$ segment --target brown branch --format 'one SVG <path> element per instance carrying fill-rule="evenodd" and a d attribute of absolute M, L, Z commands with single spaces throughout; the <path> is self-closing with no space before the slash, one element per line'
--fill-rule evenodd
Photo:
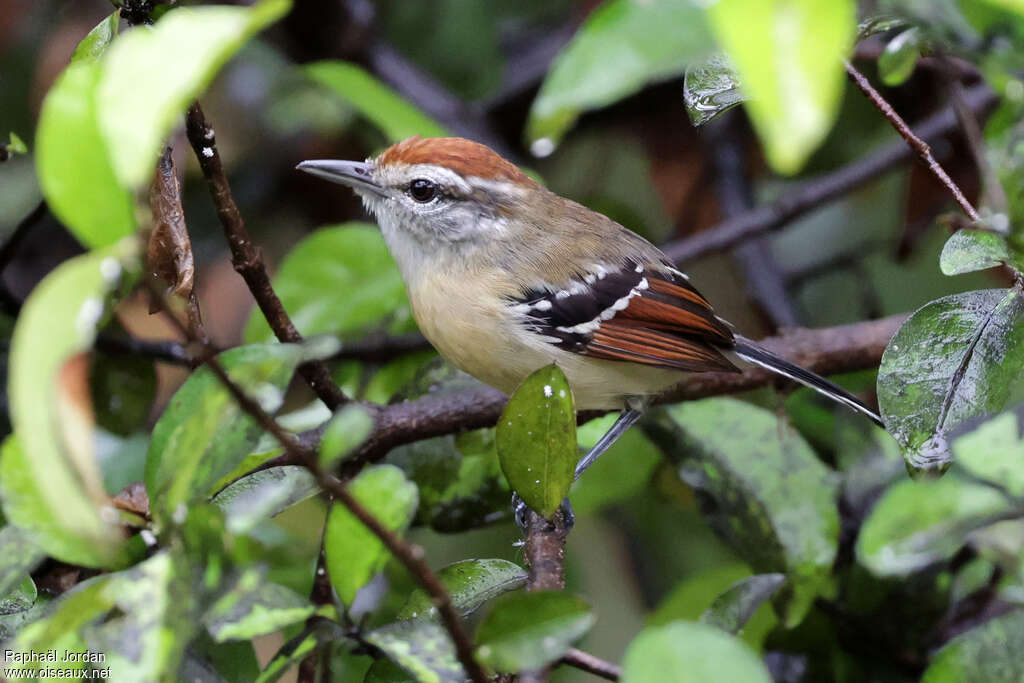
<path fill-rule="evenodd" d="M 691 237 L 666 244 L 662 249 L 672 260 L 678 263 L 694 260 L 699 257 L 728 249 L 750 237 L 778 230 L 793 220 L 872 181 L 913 157 L 913 151 L 900 140 L 886 145 L 874 153 L 829 173 L 809 181 L 782 195 L 774 202 L 739 215 Z M 914 125 L 921 139 L 934 141 L 943 138 L 956 130 L 958 126 L 956 114 L 950 106 Z M 996 105 L 997 97 L 988 86 L 978 85 L 965 90 L 964 98 L 969 108 L 978 115 L 985 115 Z"/>
<path fill-rule="evenodd" d="M 621 668 L 617 665 L 575 648 L 570 648 L 558 663 L 574 667 L 610 681 L 618 681 L 622 674 Z"/>
<path fill-rule="evenodd" d="M 280 341 L 298 343 L 303 340 L 273 289 L 260 250 L 252 241 L 234 199 L 217 150 L 214 130 L 207 122 L 198 101 L 189 108 L 186 121 L 187 135 L 206 180 L 230 249 L 234 268 L 241 275 L 274 333 Z M 311 362 L 300 366 L 299 371 L 317 395 L 332 410 L 347 402 L 347 397 L 334 382 L 326 365 L 318 362 Z"/>
<path fill-rule="evenodd" d="M 886 118 L 905 141 L 909 147 L 915 151 L 920 158 L 942 184 L 946 187 L 963 210 L 974 222 L 980 219 L 977 212 L 964 195 L 960 189 L 935 158 L 929 145 L 910 128 L 889 103 L 871 84 L 866 77 L 848 61 L 843 62 L 848 75 L 875 106 Z"/>
<path fill-rule="evenodd" d="M 524 552 L 529 572 L 526 587 L 527 591 L 546 590 L 560 590 L 565 588 L 564 557 L 568 529 L 566 525 L 563 511 L 560 507 L 549 521 L 531 509 L 527 513 Z"/>
<path fill-rule="evenodd" d="M 277 440 L 280 445 L 298 462 L 314 475 L 322 489 L 343 505 L 378 538 L 397 560 L 412 574 L 431 597 L 438 611 L 441 621 L 452 639 L 457 655 L 467 674 L 476 683 L 487 683 L 487 675 L 475 658 L 472 639 L 456 610 L 447 590 L 425 561 L 422 548 L 409 543 L 385 526 L 354 498 L 342 482 L 324 471 L 320 466 L 316 450 L 308 446 L 284 428 L 230 378 L 214 354 L 207 351 L 205 363 L 244 411 Z M 188 337 L 191 331 L 171 312 L 162 293 L 153 283 L 147 280 L 150 291 L 181 334 Z"/>

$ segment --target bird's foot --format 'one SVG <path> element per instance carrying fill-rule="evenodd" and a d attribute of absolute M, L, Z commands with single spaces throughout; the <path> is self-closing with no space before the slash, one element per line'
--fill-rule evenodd
<path fill-rule="evenodd" d="M 512 505 L 515 521 L 517 525 L 525 535 L 527 528 L 527 519 L 530 508 L 514 491 L 512 498 Z M 568 498 L 565 498 L 560 505 L 560 510 L 562 514 L 566 531 L 570 530 L 574 526 L 575 520 L 575 516 Z"/>

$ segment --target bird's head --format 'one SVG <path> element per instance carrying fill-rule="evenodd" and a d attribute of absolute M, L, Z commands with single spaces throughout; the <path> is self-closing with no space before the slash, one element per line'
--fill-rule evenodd
<path fill-rule="evenodd" d="M 460 138 L 427 138 L 413 137 L 393 145 L 378 156 L 364 161 L 311 160 L 300 163 L 298 169 L 350 187 L 362 198 L 365 206 L 376 218 L 389 242 L 413 240 L 422 248 L 456 247 L 500 239 L 516 228 L 516 220 L 531 203 L 541 187 L 517 167 L 484 145 Z"/>

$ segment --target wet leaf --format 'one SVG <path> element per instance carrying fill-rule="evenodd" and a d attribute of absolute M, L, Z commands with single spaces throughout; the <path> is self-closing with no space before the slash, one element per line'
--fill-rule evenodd
<path fill-rule="evenodd" d="M 244 477 L 233 483 L 217 494 L 212 501 L 224 511 L 228 530 L 236 534 L 246 533 L 261 522 L 274 516 L 295 504 L 307 499 L 319 492 L 320 488 L 315 478 L 306 468 L 298 466 L 282 466 L 263 470 Z"/>
<path fill-rule="evenodd" d="M 461 616 L 466 616 L 477 610 L 481 605 L 503 593 L 522 587 L 525 583 L 527 575 L 525 570 L 514 563 L 500 559 L 475 559 L 462 561 L 446 566 L 436 573 L 450 595 L 454 606 Z M 437 613 L 430 597 L 423 589 L 416 589 L 410 596 L 398 615 L 397 619 L 411 619 L 425 617 L 435 617 Z"/>
<path fill-rule="evenodd" d="M 37 588 L 31 577 L 25 572 L 20 580 L 10 589 L 5 592 L 0 592 L 0 616 L 6 616 L 26 611 L 32 607 L 38 596 Z"/>
<path fill-rule="evenodd" d="M 45 557 L 43 550 L 32 543 L 27 535 L 13 526 L 9 525 L 0 528 L 0 600 L 17 586 Z"/>
<path fill-rule="evenodd" d="M 2 469 L 21 483 L 17 487 L 5 477 L 0 481 L 5 514 L 49 554 L 73 564 L 110 567 L 118 562 L 122 536 L 102 512 L 108 506 L 99 468 L 92 450 L 91 408 L 87 391 L 83 386 L 85 366 L 80 364 L 79 379 L 67 362 L 91 347 L 111 294 L 137 276 L 136 243 L 129 241 L 68 260 L 52 272 L 31 292 L 17 321 L 11 343 L 8 389 L 12 424 L 19 436 L 20 447 L 5 448 Z M 24 470 L 15 473 L 14 459 L 20 459 Z M 63 391 L 77 388 L 73 394 Z"/>
<path fill-rule="evenodd" d="M 1012 495 L 1024 497 L 1024 470 L 1021 466 L 1024 460 L 1024 407 L 1019 407 L 1014 411 L 1004 412 L 981 423 L 963 435 L 952 438 L 951 447 L 956 463 L 974 476 L 1001 486 Z"/>
<path fill-rule="evenodd" d="M 350 606 L 357 591 L 382 569 L 390 554 L 380 539 L 341 504 L 336 503 L 330 511 L 325 532 L 324 545 L 330 579 L 340 600 Z M 348 489 L 358 502 L 387 528 L 402 535 L 414 517 L 418 501 L 417 487 L 407 480 L 401 470 L 391 465 L 379 465 L 364 470 L 348 484 Z"/>
<path fill-rule="evenodd" d="M 589 605 L 581 599 L 568 593 L 552 591 L 510 594 L 495 600 L 477 631 L 477 654 L 481 662 L 498 671 L 510 673 L 540 669 L 559 658 L 590 629 L 596 619 Z"/>
<path fill-rule="evenodd" d="M 266 580 L 265 572 L 255 569 L 248 569 L 241 574 L 234 586 L 217 600 L 204 615 L 202 621 L 212 637 L 218 643 L 234 640 L 247 640 L 274 632 L 286 627 L 303 621 L 314 613 L 315 607 L 305 598 L 288 588 Z"/>
<path fill-rule="evenodd" d="M 365 639 L 382 650 L 387 657 L 413 676 L 420 683 L 463 683 L 466 678 L 447 633 L 441 625 L 431 620 L 415 620 L 393 623 L 366 633 Z"/>
<path fill-rule="evenodd" d="M 717 597 L 701 617 L 700 621 L 734 635 L 740 632 L 748 621 L 763 603 L 774 595 L 787 579 L 784 574 L 773 573 L 749 576 L 737 582 L 724 593 Z"/>
<path fill-rule="evenodd" d="M 783 592 L 783 621 L 792 626 L 802 619 L 814 597 L 826 589 L 837 549 L 839 530 L 836 478 L 817 458 L 804 440 L 771 412 L 734 399 L 719 398 L 671 406 L 649 430 L 652 437 L 679 468 L 680 478 L 698 491 L 701 506 L 715 531 L 724 537 L 755 571 L 762 573 L 785 571 L 791 584 Z"/>
<path fill-rule="evenodd" d="M 880 78 L 886 86 L 893 87 L 901 85 L 912 75 L 921 51 L 921 37 L 919 31 L 915 26 L 898 34 L 887 42 L 884 50 L 878 59 L 877 65 Z"/>
<path fill-rule="evenodd" d="M 152 274 L 169 285 L 168 293 L 187 299 L 192 293 L 194 284 L 194 263 L 191 243 L 187 229 L 181 199 L 181 191 L 171 155 L 171 148 L 167 146 L 161 156 L 150 188 L 149 201 L 153 217 L 153 227 L 150 233 L 147 247 L 146 264 Z"/>
<path fill-rule="evenodd" d="M 712 43 L 702 13 L 695 4 L 673 0 L 652 0 L 648 2 L 636 2 L 632 0 L 610 0 L 591 12 L 570 43 L 554 61 L 531 108 L 526 135 L 534 153 L 542 157 L 550 153 L 582 112 L 607 106 L 637 92 L 647 84 L 681 75 L 688 64 L 696 63 L 710 52 Z"/>
<path fill-rule="evenodd" d="M 401 276 L 377 228 L 364 223 L 347 223 L 320 229 L 300 242 L 287 255 L 273 281 L 274 288 L 297 328 L 304 336 L 328 332 L 349 339 L 386 326 L 393 332 L 409 331 L 415 329 Z M 257 309 L 251 316 L 245 331 L 245 339 L 251 342 L 273 340 L 273 335 L 264 317 Z"/>
<path fill-rule="evenodd" d="M 207 6 L 173 8 L 151 27 L 140 27 L 114 41 L 102 61 L 102 73 L 96 92 L 99 128 L 107 145 L 118 184 L 128 188 L 141 188 L 151 176 L 157 155 L 169 132 L 179 121 L 185 109 L 205 88 L 224 64 L 254 35 L 284 15 L 290 7 L 290 0 L 263 0 L 250 7 Z"/>
<path fill-rule="evenodd" d="M 1024 611 L 1016 610 L 990 620 L 957 636 L 936 653 L 921 679 L 921 683 L 1016 683 L 1024 678 L 1024 662 L 1019 655 L 1024 647 Z"/>
<path fill-rule="evenodd" d="M 791 174 L 798 171 L 830 130 L 837 115 L 845 82 L 843 60 L 848 57 L 856 32 L 856 6 L 853 0 L 822 2 L 815 0 L 722 0 L 707 7 L 707 20 L 718 43 L 731 58 L 748 99 L 744 104 L 763 145 L 768 162 L 778 173 Z"/>
<path fill-rule="evenodd" d="M 117 10 L 98 23 L 77 46 L 71 58 L 72 63 L 81 60 L 95 60 L 99 58 L 118 34 L 119 28 L 120 10 Z"/>
<path fill-rule="evenodd" d="M 1015 262 L 1005 237 L 995 232 L 987 230 L 960 229 L 947 240 L 940 257 L 940 268 L 945 275 L 954 275 L 987 269 Z"/>
<path fill-rule="evenodd" d="M 147 458 L 145 479 L 155 522 L 162 527 L 185 512 L 184 507 L 211 494 L 213 486 L 251 452 L 264 430 L 238 404 L 209 368 L 202 367 L 192 373 L 178 390 L 154 428 Z M 272 343 L 243 346 L 219 354 L 218 359 L 230 378 L 253 398 L 258 400 L 265 411 L 272 413 L 281 405 L 284 390 L 304 355 L 298 345 Z"/>
<path fill-rule="evenodd" d="M 323 433 L 320 443 L 319 459 L 321 465 L 325 470 L 329 470 L 355 451 L 371 433 L 374 425 L 373 418 L 366 409 L 359 405 L 353 404 L 344 407 L 335 415 L 331 419 Z"/>
<path fill-rule="evenodd" d="M 684 98 L 691 123 L 695 126 L 701 126 L 725 111 L 741 103 L 745 98 L 740 88 L 740 83 L 733 66 L 725 54 L 715 54 L 702 63 L 691 65 L 686 71 L 684 83 Z"/>
<path fill-rule="evenodd" d="M 575 465 L 579 458 L 576 442 L 576 417 L 572 394 L 564 374 L 555 364 L 536 370 L 522 382 L 510 398 L 496 426 L 497 451 L 502 469 L 509 483 L 527 505 L 546 518 L 551 517 L 568 494 L 573 481 Z"/>
<path fill-rule="evenodd" d="M 945 478 L 918 481 L 904 480 L 890 487 L 874 507 L 861 529 L 856 546 L 857 560 L 875 574 L 881 576 L 903 576 L 951 557 L 964 545 L 968 533 L 991 523 L 1010 509 L 1011 503 L 996 489 L 951 475 Z"/>
<path fill-rule="evenodd" d="M 444 137 L 450 135 L 443 126 L 421 111 L 396 92 L 357 65 L 347 62 L 333 60 L 313 63 L 305 66 L 304 70 L 312 79 L 328 88 L 343 99 L 384 132 L 385 136 L 393 143 L 415 135 L 426 137 Z"/>
<path fill-rule="evenodd" d="M 101 64 L 96 61 L 78 61 L 69 66 L 58 78 L 47 94 L 40 113 L 35 142 L 37 172 L 41 190 L 49 208 L 83 245 L 90 247 L 107 246 L 132 233 L 136 227 L 132 197 L 129 191 L 122 187 L 115 176 L 105 141 L 101 135 L 96 111 L 97 91 Z"/>
<path fill-rule="evenodd" d="M 888 429 L 904 449 L 904 458 L 912 469 L 918 471 L 940 471 L 948 467 L 951 458 L 946 441 L 947 431 L 968 417 L 1001 410 L 1006 404 L 1024 396 L 1024 297 L 1012 289 L 968 292 L 944 297 L 926 305 L 914 313 L 891 340 L 882 358 L 877 385 L 881 414 Z"/>
<path fill-rule="evenodd" d="M 630 644 L 623 659 L 623 674 L 620 680 L 624 683 L 659 683 L 670 680 L 679 683 L 704 683 L 708 681 L 742 681 L 746 683 L 770 683 L 772 679 L 759 657 L 739 639 L 707 624 L 678 621 L 664 626 L 645 628 Z"/>

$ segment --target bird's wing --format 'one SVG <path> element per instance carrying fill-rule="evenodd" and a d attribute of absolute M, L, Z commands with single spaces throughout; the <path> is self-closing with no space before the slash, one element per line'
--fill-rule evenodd
<path fill-rule="evenodd" d="M 615 265 L 597 264 L 569 282 L 539 286 L 508 302 L 513 312 L 526 327 L 560 348 L 592 357 L 637 363 L 692 372 L 717 371 L 736 371 L 735 366 L 721 354 L 719 347 L 731 348 L 735 340 L 729 327 L 715 315 L 709 303 L 689 283 L 684 275 L 666 263 L 653 264 L 629 261 Z"/>

